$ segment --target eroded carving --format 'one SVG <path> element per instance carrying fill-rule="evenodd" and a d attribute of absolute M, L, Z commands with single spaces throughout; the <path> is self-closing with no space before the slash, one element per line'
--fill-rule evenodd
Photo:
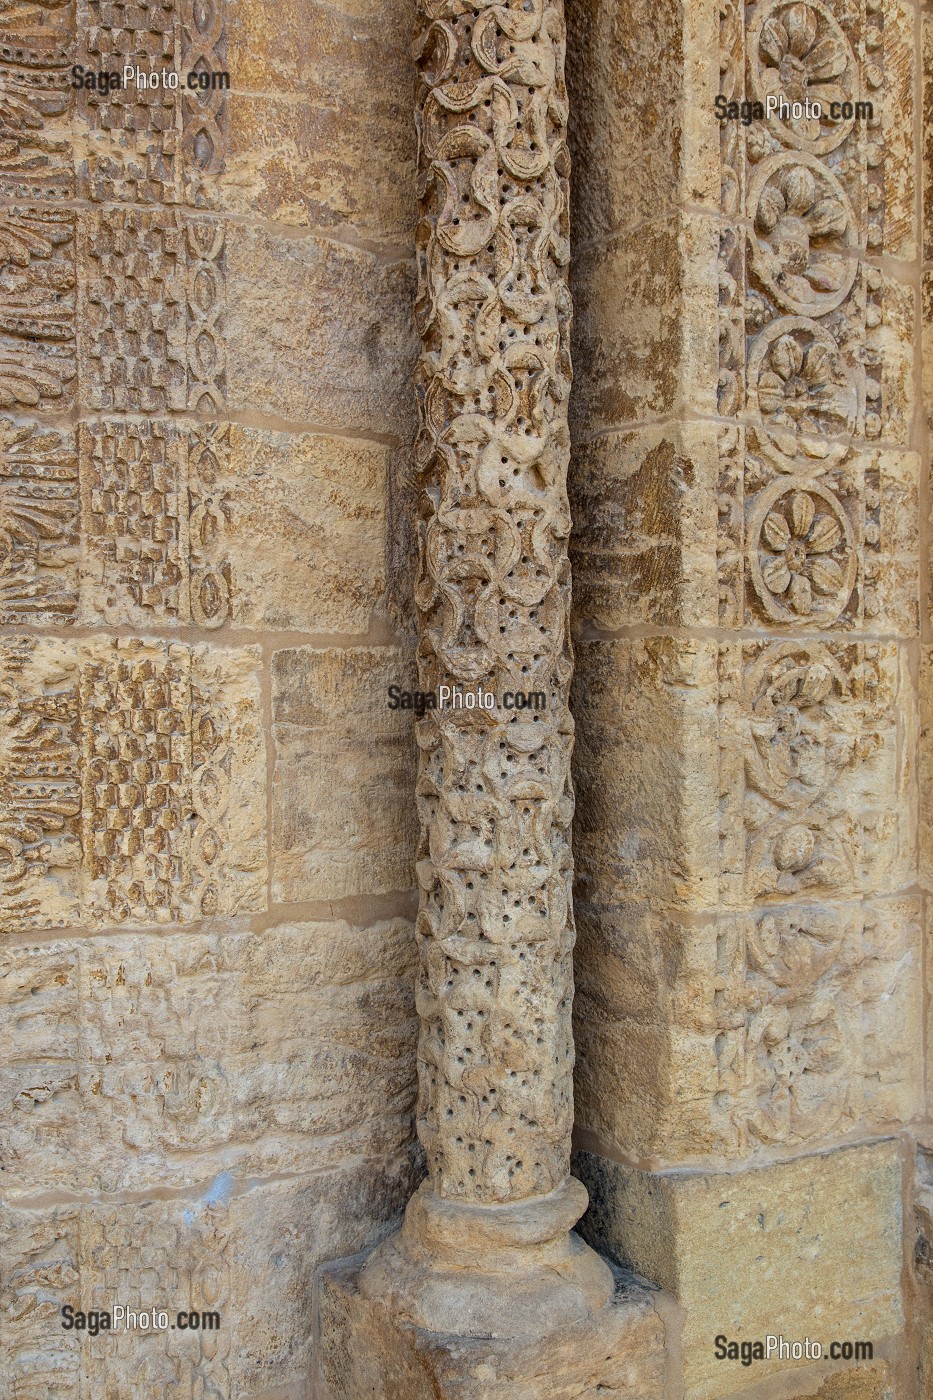
<path fill-rule="evenodd" d="M 77 456 L 72 435 L 0 417 L 0 621 L 7 624 L 20 622 L 57 623 L 70 621 L 77 607 L 78 471 Z"/>
<path fill-rule="evenodd" d="M 264 780 L 255 653 L 208 652 L 185 644 L 140 641 L 65 643 L 28 637 L 5 641 L 0 658 L 2 717 L 0 784 L 0 897 L 8 928 L 85 923 L 93 925 L 188 923 L 221 912 L 262 907 L 264 847 L 262 804 L 253 801 Z"/>
<path fill-rule="evenodd" d="M 418 315 L 423 351 L 416 383 L 422 412 L 416 457 L 421 479 L 419 612 L 421 685 L 541 690 L 547 707 L 535 714 L 433 712 L 419 724 L 421 849 L 420 1131 L 434 1189 L 442 1196 L 482 1202 L 507 1202 L 554 1190 L 567 1177 L 572 1058 L 570 1025 L 572 924 L 568 832 L 573 803 L 569 772 L 571 725 L 566 698 L 570 674 L 566 411 L 569 388 L 568 193 L 562 14 L 544 0 L 517 6 L 430 0 L 421 46 L 417 116 L 421 147 Z"/>

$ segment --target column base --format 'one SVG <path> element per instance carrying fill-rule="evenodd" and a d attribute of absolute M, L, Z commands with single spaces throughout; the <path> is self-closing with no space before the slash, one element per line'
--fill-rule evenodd
<path fill-rule="evenodd" d="M 318 1400 L 604 1400 L 621 1399 L 663 1400 L 665 1367 L 664 1328 L 647 1292 L 614 1271 L 612 1294 L 604 1305 L 581 1320 L 549 1330 L 542 1324 L 537 1335 L 487 1337 L 457 1336 L 430 1331 L 402 1320 L 385 1299 L 367 1297 L 359 1285 L 366 1258 L 361 1256 L 324 1267 L 319 1277 Z"/>
<path fill-rule="evenodd" d="M 424 1182 L 408 1203 L 402 1228 L 374 1251 L 360 1273 L 360 1293 L 386 1306 L 396 1317 L 432 1333 L 489 1338 L 535 1337 L 582 1321 L 605 1306 L 613 1293 L 613 1278 L 607 1263 L 571 1229 L 586 1209 L 588 1194 L 580 1181 L 570 1178 L 550 1194 L 510 1204 L 478 1205 L 440 1198 Z"/>

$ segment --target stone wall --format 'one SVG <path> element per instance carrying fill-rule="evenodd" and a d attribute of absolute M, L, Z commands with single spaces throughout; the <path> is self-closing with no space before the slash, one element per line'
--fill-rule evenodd
<path fill-rule="evenodd" d="M 915 1146 L 906 1129 L 922 1118 L 924 911 L 917 866 L 921 454 L 925 449 L 917 364 L 920 271 L 917 151 L 919 11 L 908 3 L 640 4 L 621 8 L 570 0 L 569 75 L 576 175 L 574 468 L 577 750 L 577 1166 L 592 1194 L 586 1236 L 676 1295 L 667 1337 L 691 1398 L 727 1395 L 765 1381 L 785 1396 L 817 1393 L 827 1370 L 725 1364 L 714 1356 L 713 1337 L 872 1338 L 875 1364 L 854 1381 L 865 1395 L 920 1395 L 915 1336 L 905 1322 L 903 1291 Z M 862 119 L 715 121 L 716 94 L 763 103 L 768 94 L 873 103 Z"/>
<path fill-rule="evenodd" d="M 0 1400 L 310 1399 L 315 1269 L 384 1235 L 415 1188 L 415 761 L 411 715 L 385 708 L 386 686 L 413 683 L 415 178 L 413 0 L 0 0 L 0 1220 Z M 907 1 L 566 0 L 573 178 L 574 389 L 571 402 L 575 652 L 577 1171 L 591 1189 L 588 1239 L 647 1278 L 630 1383 L 658 1396 L 906 1400 L 933 1395 L 933 1136 L 929 1087 L 928 919 L 931 813 L 928 435 L 933 401 L 932 5 Z M 747 1371 L 712 1360 L 714 1333 L 752 1339 L 768 1332 L 875 1342 L 871 1364 Z M 873 101 L 873 118 L 824 126 L 714 121 L 715 94 L 758 99 L 784 83 Z M 89 1338 L 59 1326 L 61 1304 L 220 1310 L 222 1331 Z M 181 73 L 182 90 L 74 91 L 71 66 L 120 71 L 125 63 Z M 229 70 L 232 89 L 186 90 L 186 73 Z"/>
<path fill-rule="evenodd" d="M 414 147 L 408 50 L 411 5 L 174 1 L 156 5 L 16 0 L 0 7 L 0 855 L 2 930 L 2 1380 L 4 1397 L 306 1396 L 310 1373 L 311 1283 L 317 1263 L 373 1241 L 411 1193 L 414 1091 L 412 726 L 385 708 L 385 686 L 411 672 L 409 630 L 399 627 L 396 504 L 412 429 Z M 108 1307 L 219 1309 L 222 1331 L 87 1338 L 60 1328 L 59 1306 Z M 230 71 L 233 91 L 73 91 L 71 67 L 119 71 L 123 68 Z"/>

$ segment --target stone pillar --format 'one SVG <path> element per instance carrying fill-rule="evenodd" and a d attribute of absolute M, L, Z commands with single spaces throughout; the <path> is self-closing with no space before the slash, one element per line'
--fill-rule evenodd
<path fill-rule="evenodd" d="M 831 1338 L 870 1339 L 876 1354 L 855 1380 L 869 1396 L 918 1393 L 901 1375 L 904 1351 L 902 1171 L 921 1088 L 921 912 L 916 883 L 919 418 L 913 342 L 919 281 L 914 160 L 917 9 L 898 0 L 733 3 L 569 0 L 568 80 L 576 189 L 573 295 L 575 310 L 572 506 L 574 519 L 577 921 L 577 1166 L 592 1196 L 585 1236 L 674 1293 L 683 1311 L 678 1363 L 690 1400 L 742 1393 L 786 1370 L 786 1394 L 842 1394 L 827 1380 Z M 713 1336 L 746 1341 L 777 1333 L 828 1345 L 818 1367 L 800 1353 L 746 1368 L 714 1354 Z M 822 113 L 764 111 L 768 97 L 821 104 Z"/>
<path fill-rule="evenodd" d="M 567 704 L 571 671 L 567 493 L 570 299 L 567 286 L 569 194 L 561 6 L 538 0 L 525 8 L 425 4 L 419 46 L 420 221 L 418 230 L 420 362 L 416 382 L 421 424 L 415 452 L 419 481 L 419 686 L 451 704 L 427 713 L 418 725 L 420 846 L 419 1133 L 428 1160 L 428 1180 L 411 1205 L 404 1234 L 366 1267 L 362 1284 L 368 1295 L 396 1287 L 400 1312 L 435 1330 L 470 1334 L 539 1327 L 542 1306 L 581 1315 L 610 1296 L 611 1274 L 590 1250 L 571 1245 L 568 1231 L 585 1209 L 586 1192 L 569 1174 L 572 1091 L 571 721 Z M 488 1251 L 504 1252 L 501 1296 Z M 532 709 L 507 708 L 509 696 L 533 694 Z M 464 1271 L 464 1254 L 476 1251 L 476 1264 Z"/>
<path fill-rule="evenodd" d="M 392 1321 L 436 1335 L 429 1372 L 443 1395 L 500 1393 L 469 1386 L 499 1378 L 510 1395 L 523 1379 L 538 1388 L 560 1355 L 569 1395 L 594 1344 L 604 1347 L 606 1388 L 622 1375 L 612 1364 L 632 1317 L 648 1317 L 609 1306 L 615 1288 L 610 1267 L 570 1231 L 587 1206 L 586 1190 L 569 1175 L 573 1054 L 571 1023 L 573 945 L 569 688 L 571 676 L 567 411 L 570 387 L 569 174 L 562 4 L 545 0 L 489 6 L 480 0 L 423 0 L 417 54 L 419 77 L 416 111 L 420 156 L 417 319 L 422 350 L 416 380 L 421 425 L 417 436 L 419 685 L 440 700 L 418 723 L 420 1022 L 418 1133 L 426 1153 L 428 1177 L 409 1204 L 402 1229 L 371 1256 L 359 1275 L 359 1294 Z M 358 1368 L 379 1346 L 359 1332 L 324 1369 L 338 1394 L 371 1394 L 372 1376 Z M 333 1279 L 325 1285 L 325 1350 L 337 1332 Z M 451 1361 L 450 1337 L 481 1339 L 494 1356 L 467 1350 Z M 402 1393 L 397 1359 L 379 1366 L 387 1394 Z M 653 1347 L 640 1338 L 641 1366 L 651 1369 Z M 536 1353 L 516 1361 L 515 1344 Z M 657 1377 L 640 1376 L 649 1394 Z"/>

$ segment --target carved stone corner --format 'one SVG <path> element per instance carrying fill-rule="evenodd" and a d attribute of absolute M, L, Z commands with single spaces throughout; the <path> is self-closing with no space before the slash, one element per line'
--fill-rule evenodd
<path fill-rule="evenodd" d="M 517 1250 L 497 1268 L 476 1258 L 457 1271 L 448 1258 L 446 1272 L 435 1264 L 430 1277 L 411 1265 L 411 1209 L 402 1230 L 370 1254 L 328 1264 L 318 1275 L 317 1400 L 532 1400 L 591 1400 L 600 1397 L 640 1396 L 640 1400 L 659 1400 L 664 1393 L 665 1333 L 649 1293 L 617 1269 L 612 1269 L 574 1234 Z M 442 1331 L 418 1325 L 407 1318 L 413 1296 L 456 1330 Z M 564 1257 L 547 1264 L 539 1251 L 559 1249 Z M 477 1323 L 482 1315 L 493 1330 L 481 1334 Z"/>

